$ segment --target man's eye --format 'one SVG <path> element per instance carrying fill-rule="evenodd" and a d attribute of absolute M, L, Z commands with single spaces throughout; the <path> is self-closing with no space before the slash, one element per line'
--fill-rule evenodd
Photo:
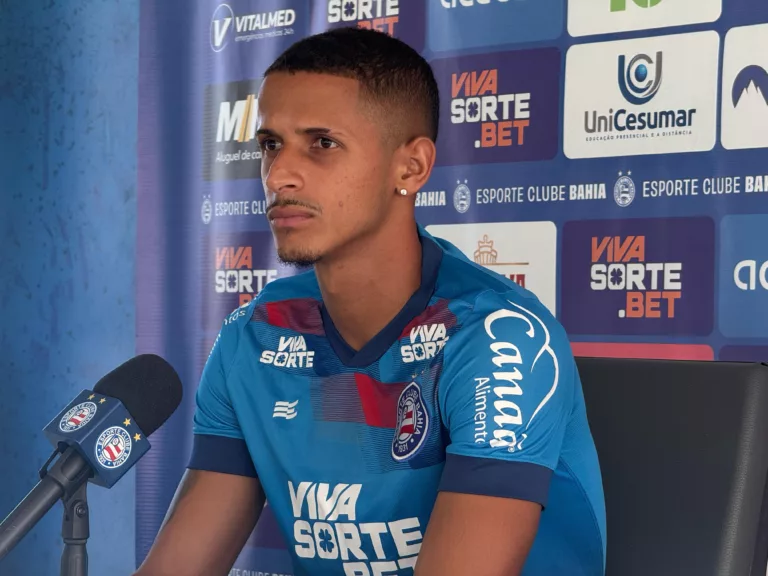
<path fill-rule="evenodd" d="M 321 137 L 317 139 L 316 144 L 320 147 L 326 149 L 330 149 L 339 146 L 332 140 L 327 138 Z"/>
<path fill-rule="evenodd" d="M 278 142 L 273 139 L 263 139 L 260 144 L 262 150 L 269 151 L 273 151 L 278 149 Z"/>

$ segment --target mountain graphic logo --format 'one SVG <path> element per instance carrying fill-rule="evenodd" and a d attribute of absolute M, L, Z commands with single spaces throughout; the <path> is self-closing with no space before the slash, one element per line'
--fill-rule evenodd
<path fill-rule="evenodd" d="M 732 89 L 732 102 L 734 107 L 737 107 L 742 100 L 762 98 L 766 106 L 768 106 L 768 72 L 760 66 L 756 65 L 750 65 L 741 70 L 734 81 Z"/>

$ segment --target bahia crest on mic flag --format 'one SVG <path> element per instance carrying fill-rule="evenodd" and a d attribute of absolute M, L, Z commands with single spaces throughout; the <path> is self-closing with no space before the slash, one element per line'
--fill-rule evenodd
<path fill-rule="evenodd" d="M 73 446 L 89 463 L 96 474 L 90 481 L 97 485 L 110 488 L 131 468 L 134 462 L 140 458 L 150 449 L 150 445 L 144 433 L 134 421 L 129 412 L 119 400 L 88 390 L 84 390 L 44 428 L 44 432 L 49 441 L 62 452 L 69 446 Z"/>

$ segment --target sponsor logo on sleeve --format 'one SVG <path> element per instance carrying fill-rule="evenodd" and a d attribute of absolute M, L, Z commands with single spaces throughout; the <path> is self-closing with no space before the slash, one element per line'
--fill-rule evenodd
<path fill-rule="evenodd" d="M 474 378 L 475 415 L 474 420 L 474 440 L 476 444 L 487 444 L 493 448 L 502 448 L 510 452 L 524 451 L 532 422 L 539 418 L 556 392 L 559 382 L 560 368 L 557 356 L 551 346 L 551 336 L 544 322 L 533 312 L 509 300 L 509 307 L 499 309 L 487 315 L 484 321 L 485 333 L 490 340 L 489 349 L 493 373 Z M 505 340 L 503 334 L 519 334 L 519 341 L 513 342 Z M 534 378 L 536 383 L 528 385 Z"/>

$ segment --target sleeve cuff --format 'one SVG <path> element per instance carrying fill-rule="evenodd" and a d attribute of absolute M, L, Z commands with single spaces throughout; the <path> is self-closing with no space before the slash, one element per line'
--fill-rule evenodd
<path fill-rule="evenodd" d="M 527 462 L 511 461 L 479 457 L 472 457 L 448 453 L 439 487 L 440 491 L 463 493 L 518 499 L 539 503 L 542 507 L 546 507 L 552 470 L 544 466 Z"/>
<path fill-rule="evenodd" d="M 258 478 L 250 453 L 244 440 L 212 435 L 194 434 L 192 454 L 187 468 L 202 470 Z"/>

